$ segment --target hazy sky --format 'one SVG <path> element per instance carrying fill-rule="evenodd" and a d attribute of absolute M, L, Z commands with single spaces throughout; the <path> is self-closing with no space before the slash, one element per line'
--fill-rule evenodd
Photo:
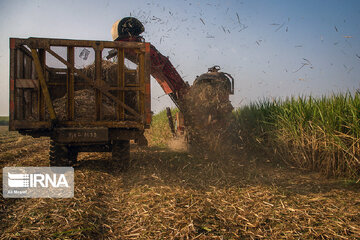
<path fill-rule="evenodd" d="M 314 95 L 329 94 L 333 92 L 354 91 L 360 87 L 360 1 L 311 0 L 291 1 L 286 0 L 200 1 L 191 0 L 165 1 L 126 1 L 116 0 L 94 1 L 8 0 L 0 0 L 0 115 L 8 115 L 9 63 L 9 37 L 38 37 L 101 40 L 112 40 L 110 30 L 113 23 L 119 19 L 131 15 L 137 17 L 144 23 L 146 31 L 143 35 L 147 41 L 156 46 L 164 55 L 168 56 L 183 78 L 191 84 L 197 75 L 206 72 L 208 67 L 219 64 L 223 71 L 231 74 L 235 79 L 235 95 L 231 97 L 233 105 L 237 106 L 266 97 L 284 97 L 292 95 Z M 170 99 L 165 96 L 155 80 L 152 80 L 152 109 L 156 112 L 167 106 L 173 106 Z"/>

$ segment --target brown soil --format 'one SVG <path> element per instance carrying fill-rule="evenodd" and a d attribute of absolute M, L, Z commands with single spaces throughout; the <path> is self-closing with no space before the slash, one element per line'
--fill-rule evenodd
<path fill-rule="evenodd" d="M 347 181 L 325 179 L 318 174 L 306 172 L 286 167 L 262 154 L 241 152 L 216 159 L 202 158 L 183 152 L 175 152 L 165 148 L 150 147 L 141 149 L 133 146 L 131 167 L 125 174 L 111 167 L 110 153 L 80 153 L 78 164 L 75 168 L 75 197 L 70 199 L 0 199 L 0 239 L 360 239 L 360 189 L 359 184 Z M 0 156 L 1 166 L 48 166 L 48 138 L 34 139 L 30 137 L 24 137 L 0 127 Z"/>

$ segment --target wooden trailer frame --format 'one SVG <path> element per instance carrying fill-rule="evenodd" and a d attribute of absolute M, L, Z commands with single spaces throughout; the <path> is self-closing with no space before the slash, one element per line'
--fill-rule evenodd
<path fill-rule="evenodd" d="M 26 39 L 16 38 L 10 38 L 10 87 L 9 130 L 44 132 L 52 131 L 54 127 L 58 128 L 75 127 L 93 127 L 120 128 L 144 130 L 150 126 L 151 118 L 150 73 L 150 44 L 138 42 L 123 42 L 76 40 L 41 38 L 30 38 Z M 66 66 L 66 69 L 56 69 L 65 72 L 66 76 L 66 82 L 62 84 L 66 89 L 66 121 L 58 121 L 48 89 L 51 84 L 47 76 L 47 72 L 52 70 L 46 64 L 46 53 L 50 54 Z M 96 121 L 76 121 L 74 115 L 75 104 L 74 103 L 75 75 L 79 76 L 85 80 L 85 84 L 95 89 L 95 103 Z M 116 87 L 111 86 L 102 79 L 102 51 L 106 48 L 117 49 L 117 70 L 118 74 L 117 78 L 118 86 Z M 91 79 L 80 70 L 75 67 L 74 56 L 74 50 L 76 47 L 85 48 L 92 48 L 95 53 L 95 79 Z M 139 84 L 129 86 L 125 86 L 125 72 L 134 70 L 127 70 L 124 65 L 125 56 L 128 51 L 135 52 L 138 57 L 138 67 L 137 72 L 139 80 Z M 106 96 L 116 103 L 116 121 L 107 121 L 103 119 L 102 108 L 102 96 Z M 27 120 L 25 116 L 33 104 L 24 101 L 25 89 L 37 89 L 37 96 L 30 96 L 30 99 L 37 99 L 37 111 L 35 120 Z M 124 103 L 124 93 L 127 91 L 137 91 L 139 94 L 139 109 L 134 109 Z M 50 47 L 67 47 L 67 59 L 63 58 Z M 125 111 L 133 116 L 135 120 L 129 121 L 125 119 Z M 50 116 L 48 120 L 45 116 L 45 108 Z M 110 91 L 116 91 L 116 94 L 111 93 Z"/>

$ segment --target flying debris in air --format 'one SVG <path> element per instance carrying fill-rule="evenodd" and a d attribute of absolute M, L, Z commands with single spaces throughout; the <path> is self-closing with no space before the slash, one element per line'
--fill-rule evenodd
<path fill-rule="evenodd" d="M 338 30 L 336 26 L 334 26 L 334 27 L 336 31 L 337 33 L 338 31 Z"/>
<path fill-rule="evenodd" d="M 280 30 L 285 24 L 285 23 L 281 24 L 275 31 L 276 32 Z"/>
<path fill-rule="evenodd" d="M 302 66 L 298 69 L 295 71 L 292 72 L 295 73 L 299 71 L 301 69 L 306 65 L 309 65 L 305 63 L 302 63 Z"/>
<path fill-rule="evenodd" d="M 306 62 L 302 63 L 302 65 L 295 71 L 292 72 L 295 73 L 302 69 L 304 66 L 309 66 L 310 69 L 313 69 L 313 65 L 312 64 L 308 59 L 304 58 L 302 59 Z"/>
<path fill-rule="evenodd" d="M 237 12 L 236 13 L 237 19 L 239 24 L 241 24 L 239 16 Z"/>
<path fill-rule="evenodd" d="M 305 58 L 302 59 L 307 62 L 309 66 L 310 69 L 313 69 L 314 68 L 311 62 Z"/>
<path fill-rule="evenodd" d="M 240 28 L 239 32 L 241 32 L 241 31 L 246 29 L 248 26 L 244 25 L 246 24 L 241 23 L 240 18 L 238 13 L 236 11 L 237 20 L 239 24 Z"/>
<path fill-rule="evenodd" d="M 277 32 L 284 27 L 285 23 L 285 22 L 281 24 L 277 23 L 271 23 L 270 25 L 274 26 L 278 26 L 275 30 L 275 32 Z M 288 32 L 288 26 L 286 26 L 286 30 L 284 31 Z M 288 20 L 289 22 L 289 17 Z"/>
<path fill-rule="evenodd" d="M 360 60 L 360 57 L 357 53 L 356 55 Z"/>
<path fill-rule="evenodd" d="M 353 68 L 354 67 L 348 68 L 344 63 L 343 65 L 347 73 L 351 73 L 350 72 Z"/>
<path fill-rule="evenodd" d="M 205 23 L 202 18 L 200 18 L 201 22 L 205 25 Z"/>
<path fill-rule="evenodd" d="M 256 41 L 257 45 L 261 46 L 260 45 L 260 43 L 264 40 L 259 39 L 261 40 L 258 40 Z"/>

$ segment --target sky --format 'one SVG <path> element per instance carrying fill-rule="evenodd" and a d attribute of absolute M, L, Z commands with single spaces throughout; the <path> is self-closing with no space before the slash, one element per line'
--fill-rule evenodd
<path fill-rule="evenodd" d="M 206 72 L 208 68 L 218 64 L 222 71 L 229 73 L 235 78 L 235 94 L 230 98 L 235 108 L 265 98 L 285 98 L 291 96 L 319 96 L 348 91 L 353 92 L 360 88 L 360 1 L 354 0 L 247 0 L 225 0 L 203 1 L 190 0 L 136 1 L 108 0 L 101 1 L 61 0 L 0 0 L 0 115 L 8 115 L 9 89 L 9 37 L 25 38 L 36 37 L 95 40 L 112 40 L 110 32 L 113 23 L 124 17 L 133 16 L 142 21 L 145 27 L 144 37 L 147 42 L 151 42 L 162 54 L 168 57 L 185 81 L 192 83 L 198 75 Z M 165 95 L 156 81 L 152 78 L 152 111 L 157 112 L 168 106 L 174 106 L 169 97 Z"/>

